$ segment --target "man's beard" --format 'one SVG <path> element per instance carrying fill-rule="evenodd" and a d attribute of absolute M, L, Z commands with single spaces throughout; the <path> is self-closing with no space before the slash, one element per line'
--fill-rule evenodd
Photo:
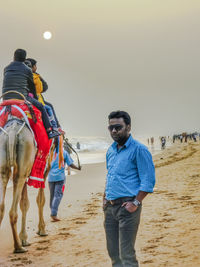
<path fill-rule="evenodd" d="M 125 144 L 129 137 L 129 135 L 127 136 L 120 137 L 116 138 L 112 138 L 121 146 L 123 146 Z"/>

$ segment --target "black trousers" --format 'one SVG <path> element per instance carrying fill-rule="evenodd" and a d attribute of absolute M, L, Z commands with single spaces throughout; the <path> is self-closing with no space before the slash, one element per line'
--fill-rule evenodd
<path fill-rule="evenodd" d="M 44 105 L 37 100 L 31 97 L 28 96 L 25 98 L 37 108 L 39 109 L 42 115 L 42 118 L 44 126 L 46 130 L 52 127 L 51 123 L 50 123 L 48 115 L 44 106 Z"/>
<path fill-rule="evenodd" d="M 140 220 L 141 206 L 133 213 L 129 213 L 125 208 L 126 207 L 121 207 L 121 204 L 112 206 L 113 205 L 109 204 L 104 208 L 104 214 L 105 218 L 104 225 L 106 235 L 107 247 L 108 253 L 111 259 L 113 267 L 137 267 L 139 266 L 138 262 L 136 258 L 135 249 L 135 245 L 136 237 Z"/>

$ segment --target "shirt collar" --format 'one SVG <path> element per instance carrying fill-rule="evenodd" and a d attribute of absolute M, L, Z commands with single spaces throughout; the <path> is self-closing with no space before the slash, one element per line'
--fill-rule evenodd
<path fill-rule="evenodd" d="M 130 135 L 128 139 L 124 145 L 125 148 L 126 146 L 126 148 L 132 143 L 133 139 L 133 138 L 131 134 Z M 119 144 L 115 141 L 115 143 L 114 141 L 112 145 L 113 149 L 117 150 L 117 145 Z"/>
<path fill-rule="evenodd" d="M 133 139 L 132 135 L 130 133 L 130 135 L 128 139 L 124 145 L 126 147 L 127 147 L 132 143 Z"/>

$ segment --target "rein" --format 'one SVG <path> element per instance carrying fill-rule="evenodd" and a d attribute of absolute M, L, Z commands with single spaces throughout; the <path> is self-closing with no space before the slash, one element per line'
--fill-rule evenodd
<path fill-rule="evenodd" d="M 63 137 L 64 142 L 65 142 L 70 149 L 75 153 L 77 157 L 78 167 L 80 168 L 81 167 L 79 157 L 77 152 L 76 151 L 71 145 L 68 141 L 69 140 L 65 137 Z"/>

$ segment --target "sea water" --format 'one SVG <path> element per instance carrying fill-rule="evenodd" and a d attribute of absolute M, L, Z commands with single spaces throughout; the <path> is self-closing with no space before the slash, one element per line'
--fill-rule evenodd
<path fill-rule="evenodd" d="M 98 163 L 102 163 L 106 161 L 106 152 L 109 146 L 112 144 L 113 140 L 111 139 L 106 138 L 102 137 L 72 137 L 74 138 L 69 138 L 69 143 L 71 143 L 72 147 L 77 151 L 80 162 L 81 165 Z M 137 136 L 139 137 L 135 137 L 135 139 L 146 145 L 149 150 L 153 156 L 154 155 L 157 154 L 161 152 L 161 147 L 160 138 L 158 137 L 154 137 L 154 145 L 152 145 L 148 144 L 147 139 L 148 138 Z M 71 155 L 72 159 L 73 159 L 75 164 L 77 165 L 78 163 L 76 154 L 73 152 Z M 167 139 L 166 146 L 167 147 L 171 146 L 171 143 L 172 145 L 171 139 Z M 76 171 L 72 170 L 71 171 L 71 175 L 77 174 L 76 173 Z M 8 186 L 8 187 L 12 186 L 12 181 L 9 181 Z M 77 142 L 79 142 L 81 148 L 77 148 Z M 67 174 L 67 169 L 66 171 L 66 176 Z"/>
<path fill-rule="evenodd" d="M 72 146 L 77 152 L 78 153 L 81 164 L 88 164 L 104 162 L 106 161 L 106 152 L 109 146 L 112 144 L 113 140 L 102 137 L 74 137 L 68 140 L 72 144 Z M 154 144 L 152 145 L 147 143 L 147 138 L 138 136 L 138 137 L 134 138 L 144 144 L 148 148 L 152 155 L 153 155 L 157 154 L 161 152 L 161 145 L 160 138 L 158 137 L 154 137 Z M 171 145 L 171 139 L 167 137 L 166 147 L 172 146 Z M 72 152 L 72 157 L 76 162 L 76 157 Z"/>

